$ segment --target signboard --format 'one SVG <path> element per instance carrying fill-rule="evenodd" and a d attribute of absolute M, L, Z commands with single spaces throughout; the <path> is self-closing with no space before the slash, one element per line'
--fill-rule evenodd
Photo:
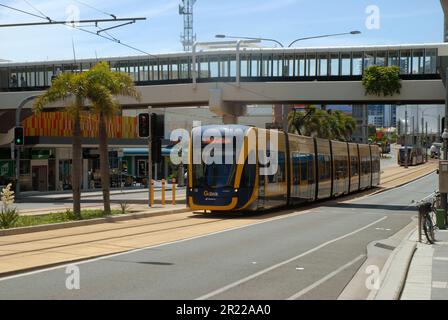
<path fill-rule="evenodd" d="M 0 161 L 0 176 L 3 177 L 13 177 L 14 174 L 13 161 Z"/>

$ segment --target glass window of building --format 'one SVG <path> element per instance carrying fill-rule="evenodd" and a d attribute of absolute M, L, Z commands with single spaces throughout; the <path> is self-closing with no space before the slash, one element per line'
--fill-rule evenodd
<path fill-rule="evenodd" d="M 199 78 L 208 78 L 210 77 L 209 72 L 209 68 L 208 57 L 205 55 L 204 55 L 197 58 L 199 62 L 199 67 L 198 74 Z"/>
<path fill-rule="evenodd" d="M 219 76 L 219 68 L 218 57 L 216 56 L 210 56 L 209 59 L 209 65 L 210 69 L 209 76 L 211 78 L 218 78 Z"/>
<path fill-rule="evenodd" d="M 306 55 L 307 62 L 306 71 L 306 76 L 312 76 L 310 77 L 316 76 L 316 54 L 314 53 L 310 53 Z"/>
<path fill-rule="evenodd" d="M 283 56 L 281 55 L 273 55 L 273 77 L 281 77 L 283 74 Z"/>
<path fill-rule="evenodd" d="M 230 77 L 236 77 L 236 56 L 231 56 L 230 59 L 229 67 L 230 73 Z"/>
<path fill-rule="evenodd" d="M 341 75 L 344 76 L 350 76 L 351 74 L 351 54 L 349 53 L 341 53 Z"/>
<path fill-rule="evenodd" d="M 149 81 L 149 68 L 148 61 L 142 61 L 140 64 L 140 68 L 139 72 L 140 76 L 140 81 Z"/>
<path fill-rule="evenodd" d="M 375 65 L 380 66 L 386 66 L 387 64 L 387 52 L 385 51 L 378 51 L 376 54 L 376 56 Z"/>
<path fill-rule="evenodd" d="M 293 55 L 287 55 L 285 56 L 284 65 L 284 76 L 293 77 L 297 75 L 296 68 L 296 60 L 295 60 Z"/>
<path fill-rule="evenodd" d="M 411 66 L 412 62 L 411 57 L 411 51 L 409 50 L 401 50 L 400 53 L 400 73 L 403 74 L 409 74 L 411 70 Z"/>
<path fill-rule="evenodd" d="M 437 72 L 437 49 L 426 49 L 425 60 L 424 65 L 425 73 L 428 74 L 436 74 Z"/>
<path fill-rule="evenodd" d="M 190 78 L 190 63 L 187 61 L 183 59 L 182 59 L 179 64 L 179 78 L 182 79 L 186 79 Z"/>
<path fill-rule="evenodd" d="M 272 75 L 272 59 L 271 55 L 262 55 L 262 76 L 265 77 L 271 77 Z"/>
<path fill-rule="evenodd" d="M 329 62 L 330 64 L 329 69 L 331 77 L 332 76 L 338 76 L 339 74 L 339 54 L 337 53 L 331 53 L 330 56 Z"/>
<path fill-rule="evenodd" d="M 154 61 L 152 61 L 151 64 L 150 68 L 151 68 L 150 73 L 151 79 L 149 80 L 155 81 L 159 80 L 159 72 L 158 61 L 156 60 Z"/>
<path fill-rule="evenodd" d="M 229 57 L 227 56 L 220 56 L 219 59 L 219 69 L 220 77 L 229 77 Z"/>
<path fill-rule="evenodd" d="M 399 60 L 399 51 L 393 50 L 395 51 L 389 51 L 388 54 L 388 65 L 391 66 L 398 66 L 400 65 Z"/>
<path fill-rule="evenodd" d="M 251 77 L 257 77 L 261 74 L 260 69 L 260 58 L 262 58 L 258 55 L 251 55 L 250 69 L 251 67 L 250 73 Z"/>
<path fill-rule="evenodd" d="M 359 76 L 363 74 L 363 53 L 361 52 L 353 52 L 352 65 L 352 75 L 355 76 Z"/>
<path fill-rule="evenodd" d="M 177 59 L 175 60 L 171 60 L 170 63 L 170 69 L 171 67 L 170 74 L 170 79 L 177 80 L 175 79 L 179 79 L 179 69 Z"/>
<path fill-rule="evenodd" d="M 250 59 L 248 55 L 241 55 L 240 58 L 240 76 L 243 77 L 248 77 L 249 75 L 249 70 L 250 68 L 248 59 Z"/>
<path fill-rule="evenodd" d="M 305 55 L 301 54 L 297 56 L 297 62 L 298 71 L 297 73 L 299 77 L 303 77 L 305 76 L 306 66 L 305 59 Z"/>
<path fill-rule="evenodd" d="M 328 74 L 328 54 L 319 54 L 318 57 L 318 76 L 327 76 Z"/>
<path fill-rule="evenodd" d="M 423 74 L 424 72 L 424 50 L 422 49 L 418 49 L 416 50 L 412 50 L 412 74 Z"/>
<path fill-rule="evenodd" d="M 375 64 L 375 52 L 364 52 L 364 69 L 366 69 Z"/>

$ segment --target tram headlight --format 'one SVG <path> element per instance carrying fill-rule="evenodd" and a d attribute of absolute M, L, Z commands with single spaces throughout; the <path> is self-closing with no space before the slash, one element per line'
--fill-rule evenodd
<path fill-rule="evenodd" d="M 238 193 L 238 189 L 234 189 L 234 192 L 237 193 Z"/>

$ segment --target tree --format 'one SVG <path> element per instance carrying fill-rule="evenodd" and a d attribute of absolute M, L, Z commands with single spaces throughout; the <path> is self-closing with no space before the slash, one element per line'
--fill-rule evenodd
<path fill-rule="evenodd" d="M 100 62 L 85 73 L 86 83 L 86 94 L 91 103 L 91 111 L 99 116 L 98 130 L 99 138 L 101 183 L 103 192 L 104 214 L 108 216 L 111 212 L 110 203 L 110 178 L 109 165 L 108 144 L 107 121 L 119 112 L 120 106 L 115 97 L 120 96 L 132 97 L 140 101 L 140 94 L 134 85 L 132 78 L 127 74 L 115 72 L 111 71 L 107 62 Z"/>
<path fill-rule="evenodd" d="M 327 111 L 319 109 L 312 105 L 308 105 L 303 112 L 296 112 L 290 113 L 288 121 L 289 121 L 289 131 L 294 132 L 308 136 L 345 141 L 348 141 L 356 128 L 356 121 L 350 116 L 339 110 L 329 110 Z"/>
<path fill-rule="evenodd" d="M 35 101 L 33 108 L 34 113 L 41 113 L 46 105 L 62 100 L 73 120 L 73 171 L 72 178 L 73 200 L 73 210 L 77 218 L 81 218 L 81 208 L 80 203 L 81 197 L 82 155 L 80 119 L 82 110 L 88 109 L 99 116 L 98 128 L 99 136 L 101 182 L 103 191 L 104 213 L 110 215 L 110 177 L 108 151 L 107 120 L 118 113 L 120 107 L 114 96 L 126 96 L 140 99 L 140 95 L 134 85 L 130 76 L 122 73 L 112 72 L 106 62 L 100 62 L 89 70 L 82 73 L 62 73 L 56 77 L 49 89 Z"/>
<path fill-rule="evenodd" d="M 362 82 L 365 89 L 365 95 L 388 96 L 392 96 L 400 93 L 401 89 L 400 69 L 396 66 L 371 66 L 364 71 Z"/>
<path fill-rule="evenodd" d="M 37 114 L 41 113 L 45 107 L 52 103 L 63 101 L 66 107 L 67 112 L 71 115 L 73 124 L 72 155 L 72 177 L 73 207 L 73 212 L 78 219 L 81 219 L 81 199 L 82 155 L 81 136 L 80 115 L 84 108 L 84 103 L 87 97 L 86 87 L 85 84 L 86 80 L 84 74 L 62 73 L 53 80 L 52 86 L 48 89 L 39 97 L 35 101 L 33 105 L 33 112 Z"/>

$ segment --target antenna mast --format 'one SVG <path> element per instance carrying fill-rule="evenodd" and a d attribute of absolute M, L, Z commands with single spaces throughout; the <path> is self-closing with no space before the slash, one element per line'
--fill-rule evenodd
<path fill-rule="evenodd" d="M 197 0 L 182 0 L 182 4 L 179 7 L 179 14 L 184 16 L 184 31 L 181 35 L 181 42 L 185 51 L 191 51 L 193 45 L 196 40 L 196 36 L 193 32 L 193 7 Z"/>

